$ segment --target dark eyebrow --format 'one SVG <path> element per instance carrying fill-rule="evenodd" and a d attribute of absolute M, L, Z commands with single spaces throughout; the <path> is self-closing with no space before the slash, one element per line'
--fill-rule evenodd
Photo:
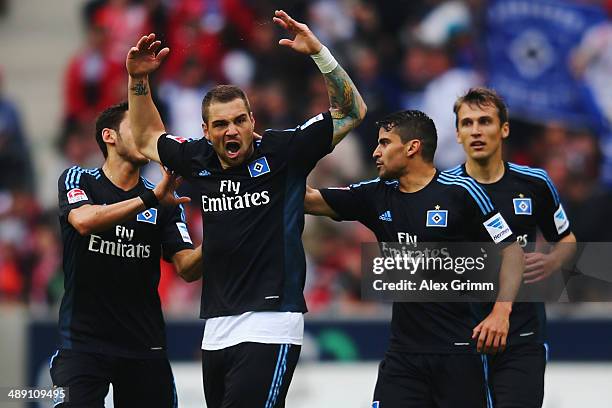
<path fill-rule="evenodd" d="M 224 125 L 228 123 L 228 121 L 224 119 L 219 119 L 221 120 L 216 120 L 212 122 L 212 125 Z"/>

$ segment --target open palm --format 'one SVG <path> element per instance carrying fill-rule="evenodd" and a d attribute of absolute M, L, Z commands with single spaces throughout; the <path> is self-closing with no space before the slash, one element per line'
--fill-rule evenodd
<path fill-rule="evenodd" d="M 285 29 L 290 33 L 295 36 L 293 40 L 287 39 L 281 39 L 278 44 L 287 46 L 298 52 L 310 55 L 318 53 L 321 49 L 322 45 L 306 24 L 298 22 L 292 18 L 285 12 L 281 10 L 276 10 L 273 19 L 274 22 Z"/>
<path fill-rule="evenodd" d="M 141 37 L 136 46 L 131 48 L 126 59 L 126 67 L 129 75 L 133 77 L 140 77 L 145 76 L 156 70 L 160 65 L 163 60 L 168 54 L 170 50 L 166 47 L 157 52 L 161 45 L 161 41 L 155 40 L 155 34 L 152 33 L 148 35 Z"/>

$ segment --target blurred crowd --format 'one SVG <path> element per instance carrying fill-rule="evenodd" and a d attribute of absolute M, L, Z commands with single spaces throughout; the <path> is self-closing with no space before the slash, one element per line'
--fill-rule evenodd
<path fill-rule="evenodd" d="M 487 83 L 487 61 L 483 20 L 488 2 L 481 0 L 450 1 L 434 0 L 385 2 L 358 0 L 275 1 L 266 0 L 88 0 L 82 8 L 82 45 L 65 64 L 62 123 L 58 123 L 57 150 L 65 166 L 98 167 L 103 161 L 94 138 L 94 122 L 99 111 L 126 98 L 125 54 L 141 35 L 153 31 L 172 52 L 152 80 L 153 92 L 169 132 L 193 138 L 201 137 L 201 98 L 216 83 L 234 83 L 247 90 L 256 120 L 256 130 L 293 127 L 330 106 L 323 79 L 311 60 L 277 45 L 283 33 L 271 22 L 274 8 L 282 8 L 298 20 L 306 22 L 350 74 L 368 105 L 367 119 L 316 167 L 308 182 L 315 187 L 340 186 L 362 179 L 376 177 L 371 155 L 377 143 L 376 119 L 398 109 L 422 109 L 436 121 L 439 138 L 435 164 L 442 170 L 462 162 L 462 150 L 455 140 L 452 107 L 455 98 L 469 87 Z M 0 95 L 0 299 L 27 303 L 36 311 L 57 307 L 62 291 L 61 241 L 59 235 L 56 208 L 45 208 L 37 203 L 37 188 L 28 141 L 17 106 Z M 578 241 L 612 241 L 612 223 L 605 213 L 612 200 L 604 172 L 612 169 L 612 145 L 599 130 L 564 122 L 538 122 L 511 115 L 511 135 L 505 145 L 505 159 L 546 169 L 559 190 Z M 307 301 L 312 314 L 377 315 L 386 307 L 360 301 L 360 242 L 375 240 L 371 233 L 360 225 L 307 217 L 304 239 L 308 256 Z M 595 102 L 603 117 L 612 122 L 612 92 L 608 84 L 612 68 L 612 25 L 609 21 L 586 34 L 569 63 L 576 75 L 593 90 Z M 164 264 L 160 292 L 166 312 L 196 315 L 200 284 L 185 285 L 173 273 L 171 264 Z M 201 220 L 197 205 L 188 212 L 192 237 L 201 242 Z M 146 176 L 154 181 L 159 177 L 155 167 L 145 169 Z M 612 2 L 591 1 L 610 11 Z"/>

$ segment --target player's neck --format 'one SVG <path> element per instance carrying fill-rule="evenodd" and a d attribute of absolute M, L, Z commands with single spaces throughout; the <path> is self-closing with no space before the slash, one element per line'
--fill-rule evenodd
<path fill-rule="evenodd" d="M 436 168 L 429 164 L 423 164 L 415 169 L 410 169 L 410 171 L 399 178 L 399 191 L 406 193 L 413 193 L 422 189 L 430 183 L 435 176 Z"/>
<path fill-rule="evenodd" d="M 104 163 L 102 169 L 106 177 L 117 187 L 126 191 L 130 190 L 138 184 L 140 175 L 140 168 L 129 162 L 109 156 Z"/>
<path fill-rule="evenodd" d="M 498 181 L 503 177 L 505 170 L 504 161 L 500 158 L 495 157 L 485 161 L 467 160 L 465 166 L 467 175 L 468 175 L 481 184 L 490 184 Z"/>

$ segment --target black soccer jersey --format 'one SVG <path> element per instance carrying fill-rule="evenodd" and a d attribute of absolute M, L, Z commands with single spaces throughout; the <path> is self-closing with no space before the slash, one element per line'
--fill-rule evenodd
<path fill-rule="evenodd" d="M 504 162 L 505 168 L 504 174 L 500 180 L 494 183 L 486 184 L 480 184 L 487 192 L 514 232 L 520 245 L 527 252 L 533 252 L 535 248 L 536 237 L 538 227 L 549 242 L 557 242 L 566 236 L 570 234 L 569 221 L 561 204 L 559 195 L 547 173 L 541 169 Z M 518 302 L 514 304 L 510 320 L 509 344 L 516 344 L 532 342 L 543 342 L 545 338 L 545 329 L 546 317 L 544 304 L 540 302 Z M 444 172 L 454 175 L 467 176 L 464 164 Z M 484 312 L 490 311 L 490 304 Z"/>
<path fill-rule="evenodd" d="M 69 211 L 86 204 L 107 205 L 137 197 L 147 189 L 155 187 L 143 177 L 133 189 L 125 191 L 117 187 L 106 177 L 101 169 L 85 169 L 75 166 L 63 172 L 58 181 L 59 199 L 59 218 L 63 242 L 63 260 L 65 293 L 61 303 L 59 321 L 61 348 L 128 357 L 149 357 L 164 356 L 166 346 L 163 317 L 157 289 L 160 277 L 160 256 L 169 260 L 176 252 L 193 247 L 186 226 L 182 208 L 160 206 L 146 210 L 134 216 L 131 220 L 120 223 L 106 230 L 81 236 L 68 221 Z"/>
<path fill-rule="evenodd" d="M 319 159 L 331 151 L 333 130 L 331 115 L 327 112 L 318 115 L 299 127 L 283 131 L 266 130 L 261 141 L 256 142 L 253 155 L 242 165 L 223 169 L 213 148 L 205 139 L 191 140 L 166 134 L 158 139 L 158 150 L 162 163 L 188 180 L 197 192 L 203 218 L 203 287 L 201 301 L 201 318 L 236 315 L 249 311 L 278 311 L 307 312 L 303 292 L 305 278 L 305 257 L 301 239 L 304 223 L 303 205 L 306 177 Z"/>
<path fill-rule="evenodd" d="M 379 242 L 496 242 L 504 245 L 515 240 L 512 232 L 499 216 L 485 192 L 471 179 L 438 172 L 429 184 L 417 192 L 405 193 L 398 190 L 398 181 L 382 181 L 378 179 L 355 184 L 343 189 L 321 189 L 322 196 L 331 208 L 344 220 L 358 220 L 374 232 Z M 475 343 L 471 338 L 473 329 L 478 323 L 469 303 L 394 302 L 392 316 L 390 350 L 420 353 L 454 353 L 475 352 Z"/>

